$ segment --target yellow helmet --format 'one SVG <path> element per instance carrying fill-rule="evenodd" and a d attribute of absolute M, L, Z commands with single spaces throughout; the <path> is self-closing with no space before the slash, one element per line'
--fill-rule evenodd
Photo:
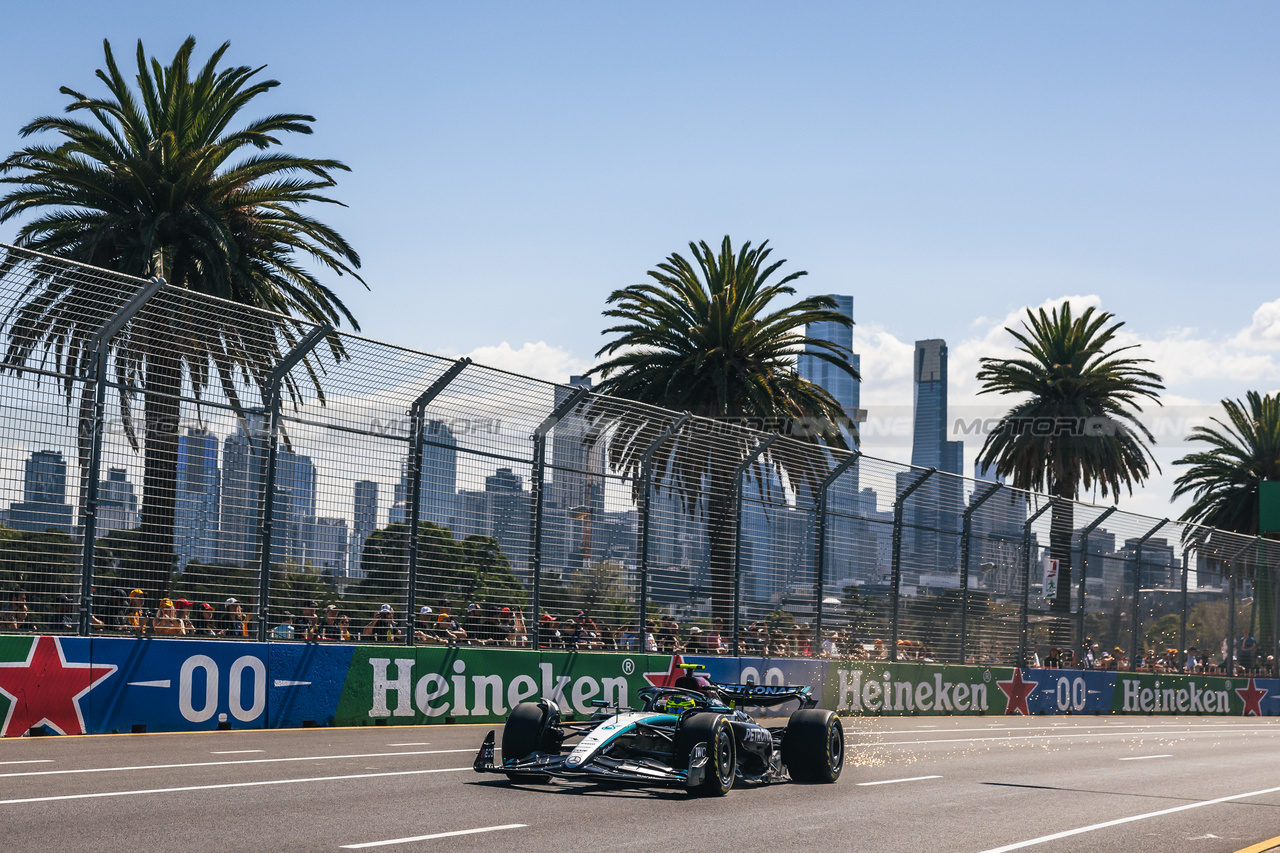
<path fill-rule="evenodd" d="M 696 704 L 694 698 L 687 696 L 669 696 L 666 701 L 665 706 L 668 713 L 677 713 L 693 708 Z"/>

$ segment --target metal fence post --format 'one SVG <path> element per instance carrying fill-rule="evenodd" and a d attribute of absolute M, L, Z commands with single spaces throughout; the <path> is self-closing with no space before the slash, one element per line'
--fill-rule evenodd
<path fill-rule="evenodd" d="M 965 664 L 967 650 L 968 618 L 970 599 L 970 572 L 972 521 L 974 513 L 1004 486 L 998 482 L 992 484 L 988 490 L 969 503 L 962 516 L 961 563 L 961 623 L 960 627 L 959 664 Z"/>
<path fill-rule="evenodd" d="M 1032 557 L 1031 548 L 1031 528 L 1035 521 L 1047 511 L 1057 505 L 1059 499 L 1054 495 L 1024 522 L 1023 542 L 1024 572 L 1019 619 L 1019 648 L 1017 666 L 1021 667 L 1026 665 L 1026 656 L 1028 640 L 1029 610 L 1029 591 L 1031 576 Z"/>
<path fill-rule="evenodd" d="M 732 578 L 733 590 L 733 652 L 735 656 L 740 654 L 740 589 L 742 522 L 743 509 L 742 490 L 746 471 L 781 435 L 777 433 L 773 433 L 762 439 L 751 452 L 736 468 L 732 480 L 734 489 L 735 527 L 733 566 Z"/>
<path fill-rule="evenodd" d="M 83 540 L 82 549 L 81 586 L 78 619 L 80 636 L 89 636 L 92 610 L 92 586 L 95 564 L 99 486 L 105 413 L 106 390 L 104 382 L 110 350 L 110 342 L 165 284 L 163 278 L 153 277 L 133 294 L 123 306 L 94 333 L 88 345 L 90 372 L 89 381 L 94 387 L 93 419 L 90 425 L 80 424 L 79 429 L 91 429 L 85 492 L 82 499 L 81 527 Z"/>
<path fill-rule="evenodd" d="M 278 450 L 276 442 L 278 436 L 281 389 L 288 374 L 322 339 L 333 332 L 333 326 L 326 324 L 314 328 L 296 343 L 281 359 L 269 376 L 265 404 L 267 419 L 265 439 L 266 443 L 260 500 L 260 557 L 258 642 L 266 642 L 268 634 L 270 578 L 275 495 L 275 468 Z"/>
<path fill-rule="evenodd" d="M 1237 550 L 1225 561 L 1225 565 L 1231 567 L 1231 575 L 1229 587 L 1228 635 L 1226 639 L 1226 659 L 1225 663 L 1228 668 L 1227 676 L 1234 676 L 1235 663 L 1236 595 L 1236 580 L 1235 561 L 1262 537 L 1258 536 L 1251 540 Z M 1226 576 L 1224 567 L 1224 581 Z"/>
<path fill-rule="evenodd" d="M 896 662 L 899 633 L 900 592 L 901 582 L 901 545 L 905 500 L 927 480 L 937 472 L 937 468 L 929 468 L 921 473 L 905 490 L 896 496 L 894 503 L 894 512 L 892 536 L 891 583 L 891 639 L 889 653 L 889 659 Z"/>
<path fill-rule="evenodd" d="M 1140 589 L 1141 585 L 1141 559 L 1144 546 L 1149 539 L 1170 521 L 1166 518 L 1158 523 L 1139 539 L 1135 547 L 1134 578 L 1134 589 L 1132 603 L 1132 631 L 1130 651 L 1130 669 L 1135 670 L 1138 656 L 1139 642 L 1139 631 L 1141 622 L 1139 614 Z"/>
<path fill-rule="evenodd" d="M 1182 573 L 1180 587 L 1181 599 L 1178 651 L 1182 661 L 1181 668 L 1185 672 L 1187 647 L 1187 630 L 1189 595 L 1189 576 L 1191 564 L 1190 554 L 1195 553 L 1197 565 L 1200 561 L 1199 549 L 1202 541 L 1197 537 L 1193 537 L 1184 548 Z"/>
<path fill-rule="evenodd" d="M 815 526 L 816 551 L 815 556 L 815 636 L 814 649 L 820 650 L 822 646 L 823 626 L 823 608 L 826 560 L 827 528 L 826 520 L 829 488 L 863 455 L 856 448 L 851 451 L 851 455 L 838 464 L 820 483 L 817 498 Z"/>
<path fill-rule="evenodd" d="M 416 595 L 420 517 L 422 460 L 424 451 L 425 417 L 426 407 L 471 363 L 471 359 L 464 357 L 453 364 L 414 401 L 410 408 L 411 452 L 408 466 L 409 486 L 409 525 L 407 551 L 406 638 L 406 645 L 414 645 Z"/>
<path fill-rule="evenodd" d="M 644 652 L 644 642 L 647 613 L 651 499 L 653 458 L 657 451 L 681 429 L 693 416 L 685 411 L 666 427 L 646 448 L 641 460 L 640 486 L 637 504 L 638 516 L 637 570 L 640 582 L 637 618 L 637 633 L 639 644 L 637 651 Z"/>
<path fill-rule="evenodd" d="M 1082 647 L 1086 637 L 1084 624 L 1086 604 L 1086 580 L 1089 552 L 1088 553 L 1089 538 L 1093 531 L 1119 509 L 1114 505 L 1107 508 L 1095 519 L 1083 528 L 1081 532 L 1081 561 L 1078 584 L 1077 629 L 1077 646 Z M 1083 647 L 1080 654 L 1083 655 Z"/>
<path fill-rule="evenodd" d="M 535 649 L 541 648 L 541 623 L 540 619 L 542 520 L 544 504 L 544 477 L 546 458 L 546 438 L 551 429 L 581 402 L 591 392 L 588 388 L 578 387 L 539 425 L 532 436 L 533 452 L 531 475 L 531 500 L 529 569 L 533 584 L 532 613 Z"/>

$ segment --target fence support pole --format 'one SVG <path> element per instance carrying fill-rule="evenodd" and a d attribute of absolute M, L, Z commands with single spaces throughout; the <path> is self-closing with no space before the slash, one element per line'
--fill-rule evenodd
<path fill-rule="evenodd" d="M 1229 588 L 1228 635 L 1226 639 L 1227 652 L 1225 664 L 1228 668 L 1227 676 L 1233 677 L 1235 672 L 1235 658 L 1236 598 L 1236 580 L 1235 561 L 1261 538 L 1260 536 L 1252 539 L 1237 550 L 1225 561 L 1225 565 L 1231 567 L 1231 574 Z M 1224 581 L 1226 576 L 1224 568 Z"/>
<path fill-rule="evenodd" d="M 282 386 L 290 371 L 324 338 L 333 332 L 333 326 L 325 324 L 312 329 L 285 354 L 269 376 L 265 404 L 267 410 L 266 447 L 259 504 L 260 510 L 260 566 L 257 640 L 264 643 L 268 636 L 271 557 L 274 517 L 275 470 L 278 451 L 277 442 Z"/>
<path fill-rule="evenodd" d="M 1086 579 L 1089 553 L 1088 548 L 1090 535 L 1108 518 L 1117 511 L 1119 507 L 1113 505 L 1107 508 L 1096 518 L 1081 530 L 1081 562 L 1078 581 L 1077 625 L 1077 646 L 1080 650 L 1080 661 L 1083 661 L 1083 646 L 1085 639 L 1085 626 Z"/>
<path fill-rule="evenodd" d="M 1059 502 L 1055 495 L 1024 522 L 1023 543 L 1024 569 L 1019 620 L 1019 648 L 1017 666 L 1021 667 L 1026 666 L 1027 655 L 1029 615 L 1029 591 L 1033 558 L 1031 550 L 1031 528 L 1035 521 Z"/>
<path fill-rule="evenodd" d="M 861 452 L 855 448 L 848 457 L 839 463 L 823 480 L 819 486 L 816 510 L 815 594 L 815 637 L 814 648 L 819 654 L 822 647 L 823 627 L 823 608 L 826 562 L 827 526 L 826 520 L 829 489 L 861 456 Z"/>
<path fill-rule="evenodd" d="M 997 482 L 992 484 L 989 489 L 970 502 L 962 516 L 961 563 L 961 573 L 960 584 L 962 600 L 961 605 L 960 644 L 959 664 L 964 664 L 966 660 L 968 632 L 968 618 L 970 599 L 970 574 L 972 518 L 976 511 L 1002 488 L 1003 484 Z"/>
<path fill-rule="evenodd" d="M 416 596 L 420 516 L 422 463 L 426 425 L 425 412 L 428 405 L 471 363 L 471 359 L 464 357 L 453 364 L 414 401 L 410 408 L 411 452 L 408 466 L 409 488 L 407 497 L 409 524 L 407 552 L 406 636 L 405 643 L 413 646 L 416 623 Z"/>
<path fill-rule="evenodd" d="M 78 619 L 80 636 L 87 636 L 90 632 L 92 607 L 92 584 L 95 564 L 94 559 L 96 547 L 98 502 L 106 396 L 105 380 L 111 340 L 146 304 L 166 284 L 162 278 L 154 277 L 133 294 L 123 306 L 94 333 L 88 345 L 90 372 L 89 380 L 94 387 L 93 419 L 91 424 L 79 424 L 79 430 L 90 429 L 90 443 L 81 517 L 82 545 L 81 586 Z"/>
<path fill-rule="evenodd" d="M 1159 522 L 1139 539 L 1135 548 L 1134 575 L 1134 589 L 1132 603 L 1132 631 L 1130 651 L 1130 665 L 1131 671 L 1135 669 L 1138 656 L 1140 620 L 1139 610 L 1141 579 L 1141 562 L 1142 554 L 1145 543 L 1170 521 L 1166 518 Z"/>
<path fill-rule="evenodd" d="M 892 540 L 891 581 L 891 637 L 889 653 L 889 659 L 896 662 L 899 633 L 900 590 L 901 586 L 901 544 L 905 501 L 911 494 L 937 472 L 937 468 L 929 468 L 921 473 L 906 489 L 895 497 Z"/>
<path fill-rule="evenodd" d="M 781 435 L 777 433 L 773 433 L 762 439 L 745 459 L 736 468 L 733 477 L 735 512 L 735 530 L 732 580 L 733 588 L 733 655 L 740 655 L 740 591 L 742 522 L 743 509 L 742 490 L 746 471 Z"/>
<path fill-rule="evenodd" d="M 591 392 L 587 387 L 576 387 L 551 413 L 537 428 L 532 436 L 533 452 L 531 475 L 531 501 L 529 569 L 533 584 L 532 605 L 532 615 L 535 649 L 541 648 L 541 625 L 540 616 L 542 529 L 542 519 L 544 507 L 544 482 L 546 447 L 546 439 L 549 432 Z"/>
<path fill-rule="evenodd" d="M 1187 636 L 1187 619 L 1189 580 L 1189 575 L 1191 564 L 1191 554 L 1195 552 L 1197 565 L 1200 559 L 1199 549 L 1203 540 L 1193 536 L 1184 547 L 1182 573 L 1180 585 L 1181 600 L 1178 651 L 1181 662 L 1181 671 L 1186 671 Z"/>
<path fill-rule="evenodd" d="M 643 653 L 647 613 L 650 536 L 650 524 L 653 457 L 660 448 L 677 433 L 692 416 L 689 412 L 684 412 L 666 427 L 646 448 L 641 460 L 641 473 L 638 504 L 638 522 L 639 532 L 637 569 L 640 583 L 637 622 L 638 651 Z"/>

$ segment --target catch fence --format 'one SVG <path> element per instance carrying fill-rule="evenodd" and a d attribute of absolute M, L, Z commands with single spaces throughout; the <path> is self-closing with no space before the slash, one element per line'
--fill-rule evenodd
<path fill-rule="evenodd" d="M 1131 659 L 1196 648 L 1199 659 L 1216 663 L 1232 653 L 1224 638 L 1257 635 L 1256 666 L 1275 672 L 1278 543 L 1047 496 L 807 443 L 801 439 L 605 397 L 579 383 L 563 385 L 396 346 L 172 287 L 0 245 L 9 261 L 0 271 L 0 578 L 15 599 L 0 616 L 0 629 L 81 633 L 129 631 L 285 639 L 303 637 L 417 643 L 467 640 L 613 648 L 637 642 L 641 620 L 653 619 L 655 643 L 697 653 L 711 636 L 743 654 L 816 655 L 828 641 L 840 655 L 994 664 L 1029 663 L 1052 646 L 1079 651 L 1088 637 L 1113 657 Z M 1065 592 L 1054 596 L 1049 550 L 1055 535 L 1072 556 L 1058 565 Z M 176 603 L 174 614 L 154 612 L 166 598 Z"/>

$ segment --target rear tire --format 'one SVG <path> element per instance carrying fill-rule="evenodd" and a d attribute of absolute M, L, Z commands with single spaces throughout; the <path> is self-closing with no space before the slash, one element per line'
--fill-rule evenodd
<path fill-rule="evenodd" d="M 692 794 L 700 796 L 723 796 L 733 787 L 737 772 L 736 745 L 732 729 L 722 715 L 714 713 L 699 713 L 688 717 L 682 722 L 676 735 L 673 763 L 675 767 L 688 766 L 694 747 L 699 743 L 707 744 L 707 761 L 704 780 L 700 786 L 690 790 Z"/>
<path fill-rule="evenodd" d="M 559 722 L 558 710 L 546 703 L 525 702 L 517 705 L 511 712 L 504 726 L 502 736 L 502 756 L 504 761 L 508 759 L 523 759 L 536 752 L 555 754 L 559 752 L 560 742 L 555 730 Z M 507 772 L 510 781 L 521 783 L 546 783 L 551 778 L 544 774 L 517 773 Z"/>
<path fill-rule="evenodd" d="M 792 713 L 782 744 L 782 759 L 793 781 L 804 783 L 828 784 L 836 782 L 841 774 L 844 762 L 844 736 L 842 724 L 839 719 L 832 711 L 820 709 L 806 709 Z"/>

